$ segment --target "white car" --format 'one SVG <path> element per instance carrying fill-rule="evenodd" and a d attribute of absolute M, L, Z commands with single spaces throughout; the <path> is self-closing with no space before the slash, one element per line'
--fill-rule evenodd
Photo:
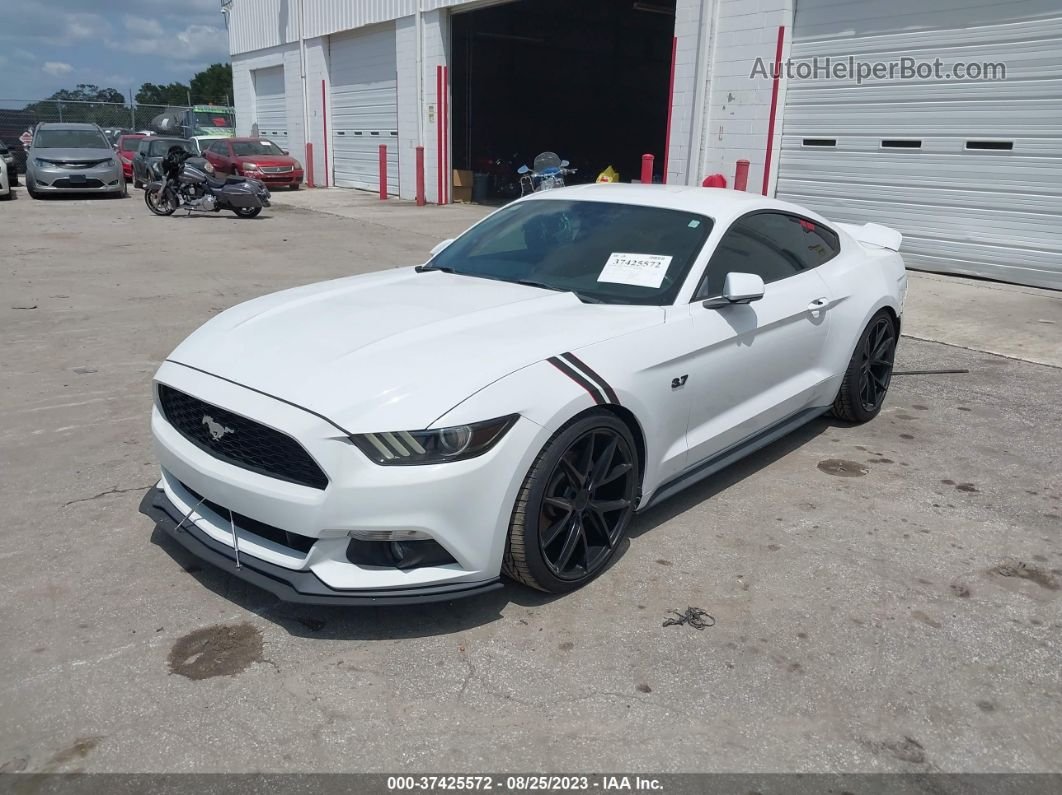
<path fill-rule="evenodd" d="M 392 603 L 446 599 L 497 588 L 502 574 L 549 593 L 572 591 L 600 573 L 619 548 L 632 516 L 831 409 L 842 419 L 861 423 L 875 417 L 888 390 L 907 282 L 898 232 L 881 226 L 832 224 L 802 207 L 731 190 L 614 184 L 580 186 L 535 194 L 498 210 L 457 238 L 437 246 L 427 264 L 313 284 L 252 300 L 218 315 L 184 341 L 157 371 L 152 428 L 163 473 L 148 513 L 194 554 L 288 600 L 313 603 Z"/>
<path fill-rule="evenodd" d="M 0 200 L 8 200 L 11 198 L 12 194 L 8 169 L 3 161 L 0 161 Z"/>

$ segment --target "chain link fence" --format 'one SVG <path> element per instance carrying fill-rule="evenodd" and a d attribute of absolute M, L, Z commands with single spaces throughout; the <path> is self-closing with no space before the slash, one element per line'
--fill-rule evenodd
<path fill-rule="evenodd" d="M 31 132 L 38 122 L 82 122 L 95 123 L 106 131 L 119 130 L 123 132 L 158 131 L 152 128 L 153 119 L 165 113 L 187 110 L 187 106 L 171 106 L 56 100 L 28 100 L 0 98 L 0 139 L 15 157 L 18 170 L 24 174 L 26 147 L 23 140 L 26 133 Z"/>

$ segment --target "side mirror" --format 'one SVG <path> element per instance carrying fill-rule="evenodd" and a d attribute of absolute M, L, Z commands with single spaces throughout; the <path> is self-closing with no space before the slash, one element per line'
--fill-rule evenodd
<path fill-rule="evenodd" d="M 436 255 L 448 247 L 452 243 L 454 242 L 454 239 L 446 239 L 435 245 L 430 251 L 431 257 Z"/>
<path fill-rule="evenodd" d="M 563 159 L 565 160 L 562 160 L 560 166 L 566 168 L 571 163 L 567 159 Z"/>
<path fill-rule="evenodd" d="M 522 174 L 520 175 L 525 174 L 529 172 L 529 168 L 525 165 L 522 165 L 517 169 L 517 173 Z"/>
<path fill-rule="evenodd" d="M 281 150 L 283 155 L 288 156 L 290 153 L 288 149 L 283 149 Z"/>
<path fill-rule="evenodd" d="M 746 304 L 761 299 L 765 292 L 765 286 L 761 277 L 755 274 L 732 272 L 727 274 L 724 284 L 722 297 L 704 301 L 703 306 L 707 308 L 717 308 L 737 304 Z"/>

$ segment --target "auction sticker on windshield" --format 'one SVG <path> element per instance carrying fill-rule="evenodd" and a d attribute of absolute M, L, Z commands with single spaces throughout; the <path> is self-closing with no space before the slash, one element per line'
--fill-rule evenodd
<path fill-rule="evenodd" d="M 652 288 L 660 287 L 672 260 L 672 256 L 668 255 L 629 253 L 611 253 L 596 281 L 605 282 Z"/>

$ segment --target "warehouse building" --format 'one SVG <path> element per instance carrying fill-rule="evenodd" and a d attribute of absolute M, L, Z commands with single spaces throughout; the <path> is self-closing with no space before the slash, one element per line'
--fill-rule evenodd
<path fill-rule="evenodd" d="M 626 180 L 639 177 L 642 154 L 654 154 L 654 180 L 697 185 L 709 174 L 722 173 L 732 185 L 737 160 L 749 160 L 748 189 L 800 202 L 842 221 L 887 223 L 903 231 L 905 256 L 912 267 L 995 278 L 1023 284 L 1062 288 L 1062 9 L 1057 0 L 892 0 L 466 0 L 225 0 L 240 135 L 256 130 L 306 159 L 315 185 L 378 190 L 380 145 L 386 145 L 387 190 L 410 200 L 417 190 L 416 149 L 423 146 L 426 198 L 433 203 L 468 197 L 463 172 L 489 174 L 489 189 L 504 195 L 516 167 L 542 150 L 554 150 L 589 180 L 609 164 Z"/>

